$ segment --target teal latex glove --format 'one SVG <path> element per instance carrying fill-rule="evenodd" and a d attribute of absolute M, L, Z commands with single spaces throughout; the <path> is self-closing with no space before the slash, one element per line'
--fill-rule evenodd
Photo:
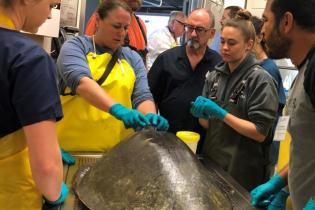
<path fill-rule="evenodd" d="M 279 191 L 274 197 L 272 201 L 268 207 L 268 210 L 285 210 L 286 208 L 286 202 L 289 195 L 289 193 L 282 189 L 282 190 Z"/>
<path fill-rule="evenodd" d="M 304 210 L 315 210 L 315 202 L 311 197 L 310 199 L 306 205 L 303 209 Z"/>
<path fill-rule="evenodd" d="M 162 131 L 167 131 L 169 127 L 169 124 L 167 120 L 163 117 L 159 115 L 153 113 L 149 113 L 145 115 L 146 119 L 150 122 L 151 125 L 157 128 L 157 130 Z"/>
<path fill-rule="evenodd" d="M 68 165 L 74 165 L 75 163 L 75 158 L 69 153 L 64 150 L 65 149 L 60 148 L 61 153 L 62 157 L 63 164 L 64 163 Z"/>
<path fill-rule="evenodd" d="M 193 116 L 200 118 L 208 119 L 212 116 L 217 118 L 221 120 L 223 120 L 225 116 L 226 116 L 228 112 L 222 108 L 217 104 L 210 99 L 206 98 L 202 96 L 198 96 L 194 103 L 193 101 L 193 103 L 190 112 L 191 112 Z"/>
<path fill-rule="evenodd" d="M 142 114 L 138 111 L 133 109 L 129 109 L 125 107 L 118 103 L 116 103 L 110 108 L 109 113 L 113 115 L 116 118 L 122 121 L 123 121 L 124 125 L 126 128 L 130 128 L 145 127 L 149 125 L 150 125 L 150 123 L 143 114 Z"/>
<path fill-rule="evenodd" d="M 45 198 L 45 202 L 47 202 L 49 204 L 54 206 L 59 205 L 63 203 L 67 197 L 69 193 L 69 189 L 68 188 L 65 184 L 66 183 L 62 182 L 61 189 L 61 193 L 59 197 L 56 201 L 50 201 L 46 199 Z"/>
<path fill-rule="evenodd" d="M 286 186 L 285 181 L 281 176 L 277 175 L 275 175 L 267 182 L 261 185 L 260 185 L 250 192 L 251 196 L 252 200 L 251 199 L 251 204 L 256 207 L 262 207 L 270 204 L 266 201 L 270 200 L 268 201 L 272 200 L 269 198 L 273 195 L 274 195 L 279 192 L 282 188 Z"/>

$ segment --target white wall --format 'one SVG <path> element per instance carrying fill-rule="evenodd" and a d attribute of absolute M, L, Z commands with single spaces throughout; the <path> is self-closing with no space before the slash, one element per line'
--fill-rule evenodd
<path fill-rule="evenodd" d="M 245 0 L 224 0 L 224 8 L 230 6 L 238 6 L 242 8 L 244 8 L 245 4 Z M 255 0 L 258 1 L 262 1 L 260 0 Z"/>

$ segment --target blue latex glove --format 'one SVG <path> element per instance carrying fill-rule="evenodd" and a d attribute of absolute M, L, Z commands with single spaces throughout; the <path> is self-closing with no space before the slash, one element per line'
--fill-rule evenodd
<path fill-rule="evenodd" d="M 51 205 L 55 205 L 53 206 L 59 205 L 63 203 L 67 197 L 69 193 L 69 189 L 68 188 L 65 184 L 66 183 L 62 182 L 61 189 L 61 193 L 59 198 L 55 201 L 50 201 L 46 199 L 45 198 L 45 202 L 46 202 Z"/>
<path fill-rule="evenodd" d="M 270 204 L 269 203 L 268 200 L 270 201 L 271 200 L 271 196 L 274 195 L 279 192 L 282 188 L 286 186 L 285 180 L 280 176 L 279 175 L 275 175 L 267 182 L 261 185 L 260 185 L 250 192 L 251 196 L 252 200 L 251 199 L 251 204 L 256 207 L 262 207 Z"/>
<path fill-rule="evenodd" d="M 138 127 L 145 127 L 149 125 L 150 125 L 150 123 L 143 114 L 142 114 L 138 111 L 133 109 L 129 109 L 125 107 L 118 103 L 116 103 L 110 108 L 109 113 L 113 115 L 115 117 L 123 122 L 126 128 L 131 128 L 131 127 L 135 129 Z"/>
<path fill-rule="evenodd" d="M 303 209 L 304 210 L 315 210 L 315 202 L 311 197 L 310 199 L 306 205 Z"/>
<path fill-rule="evenodd" d="M 60 149 L 62 157 L 63 164 L 64 163 L 68 165 L 74 165 L 75 161 L 75 159 L 72 155 L 61 148 Z"/>
<path fill-rule="evenodd" d="M 198 96 L 195 102 L 193 102 L 190 112 L 191 112 L 193 116 L 200 118 L 208 119 L 212 116 L 213 116 L 221 120 L 223 120 L 225 116 L 226 116 L 228 112 L 222 108 L 217 104 L 210 99 L 206 98 L 202 96 Z"/>
<path fill-rule="evenodd" d="M 162 131 L 167 131 L 169 127 L 169 124 L 167 120 L 163 117 L 159 115 L 153 113 L 149 113 L 145 115 L 146 119 L 150 122 L 151 125 L 157 128 L 157 130 Z"/>
<path fill-rule="evenodd" d="M 279 191 L 274 197 L 272 201 L 268 207 L 268 210 L 285 210 L 286 208 L 286 202 L 289 195 L 290 194 L 283 189 Z"/>

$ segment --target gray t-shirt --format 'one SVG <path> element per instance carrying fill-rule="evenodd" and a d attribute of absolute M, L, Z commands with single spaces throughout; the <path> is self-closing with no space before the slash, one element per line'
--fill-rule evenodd
<path fill-rule="evenodd" d="M 314 156 L 315 148 L 315 110 L 310 97 L 306 92 L 303 84 L 305 80 L 305 72 L 308 67 L 310 71 L 314 71 L 315 69 L 309 66 L 309 60 L 307 60 L 302 67 L 301 67 L 293 85 L 290 91 L 287 108 L 290 119 L 288 127 L 288 130 L 292 137 L 290 149 L 289 176 L 289 185 L 290 193 L 294 209 L 303 209 L 310 198 L 315 196 L 315 160 Z"/>
<path fill-rule="evenodd" d="M 72 39 L 65 42 L 60 52 L 57 62 L 57 73 L 59 84 L 59 88 L 61 89 L 65 86 L 70 87 L 72 94 L 75 94 L 81 78 L 86 77 L 93 79 L 91 73 L 86 57 L 87 54 L 91 52 L 94 53 L 93 43 L 91 37 L 85 36 L 77 36 Z M 122 52 L 119 59 L 125 59 L 132 67 L 135 73 L 136 77 L 134 88 L 132 95 L 132 100 L 133 108 L 135 108 L 144 101 L 149 100 L 153 101 L 153 97 L 148 86 L 147 76 L 144 64 L 142 59 L 137 52 L 134 51 L 127 47 L 123 47 Z M 101 47 L 96 45 L 96 54 L 102 54 L 106 52 L 112 53 L 111 49 Z"/>

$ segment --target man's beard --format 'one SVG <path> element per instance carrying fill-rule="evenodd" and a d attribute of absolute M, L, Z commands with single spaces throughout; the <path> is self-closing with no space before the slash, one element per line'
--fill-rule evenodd
<path fill-rule="evenodd" d="M 272 31 L 269 35 L 269 39 L 265 39 L 264 41 L 265 41 L 266 52 L 269 58 L 274 59 L 278 59 L 287 58 L 288 56 L 288 52 L 291 46 L 292 42 L 291 40 L 285 37 L 280 33 L 278 28 L 275 26 Z"/>
<path fill-rule="evenodd" d="M 187 45 L 190 47 L 195 49 L 196 50 L 200 48 L 201 46 L 199 42 L 195 40 L 191 39 L 189 41 L 188 39 Z"/>

